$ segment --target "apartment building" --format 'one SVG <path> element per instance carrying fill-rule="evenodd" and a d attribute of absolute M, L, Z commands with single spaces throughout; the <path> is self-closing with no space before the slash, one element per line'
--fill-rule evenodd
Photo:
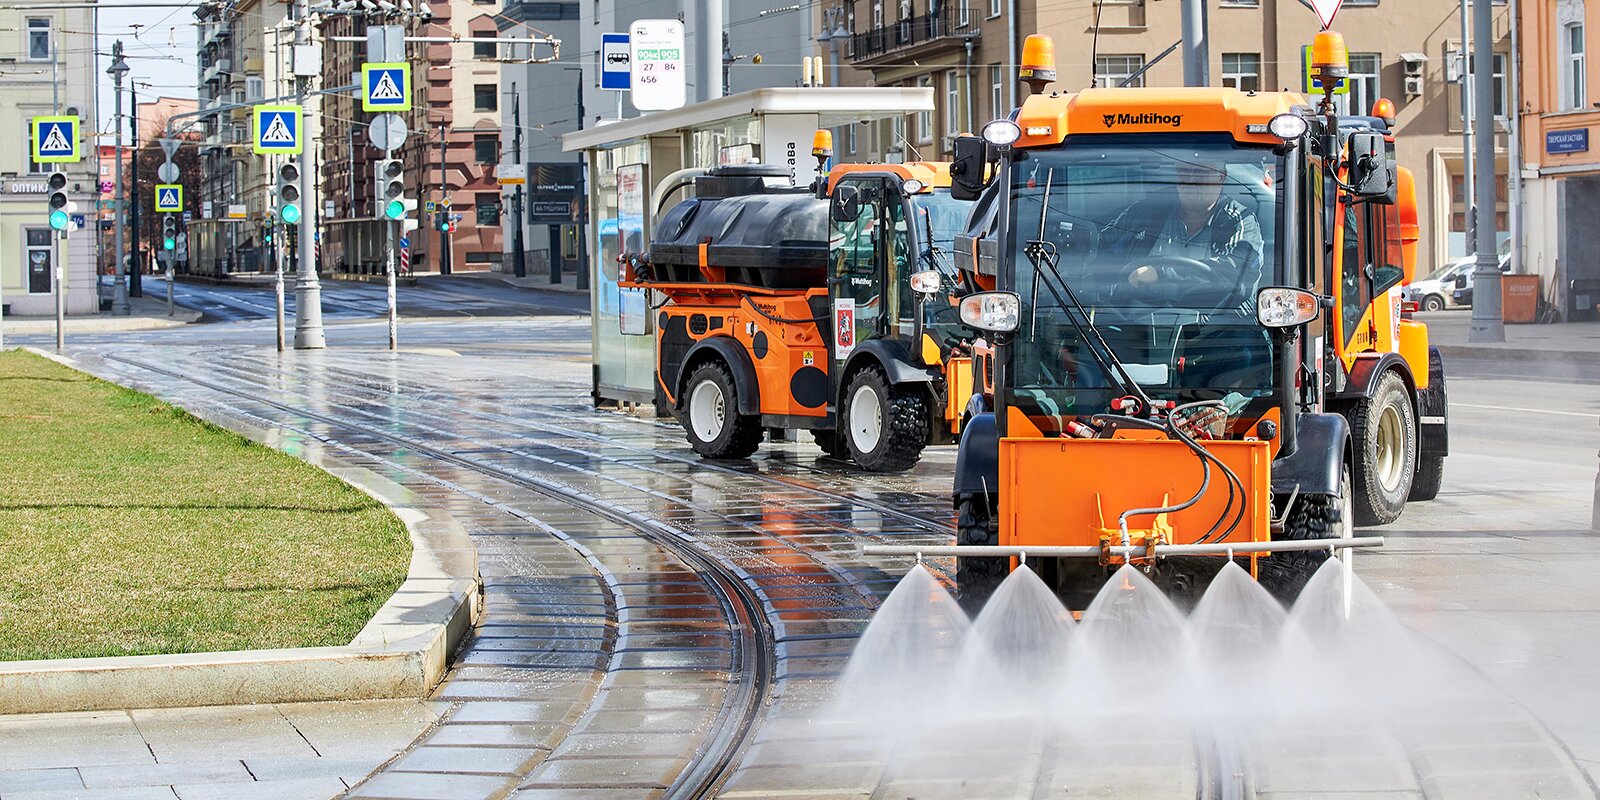
<path fill-rule="evenodd" d="M 1052 88 L 1069 91 L 1091 86 L 1182 86 L 1181 4 L 1172 0 L 1101 0 L 1070 4 L 1031 0 L 825 0 L 817 5 L 818 51 L 841 71 L 845 85 L 909 85 L 935 89 L 936 110 L 874 126 L 848 126 L 835 133 L 836 145 L 845 158 L 950 158 L 953 136 L 1009 113 L 1019 92 L 1014 63 L 1022 39 L 1032 33 L 1050 34 L 1056 42 L 1058 80 Z M 1424 272 L 1467 251 L 1461 101 L 1461 25 L 1459 0 L 1346 0 L 1334 26 L 1345 35 L 1351 54 L 1351 94 L 1340 99 L 1341 109 L 1365 114 L 1378 97 L 1389 97 L 1398 108 L 1399 159 L 1417 173 L 1423 213 L 1420 267 Z M 1207 2 L 1211 85 L 1255 89 L 1306 89 L 1302 52 L 1321 25 L 1313 12 L 1298 0 L 1213 0 Z M 1503 239 L 1510 236 L 1510 198 L 1506 181 L 1511 98 L 1511 16 L 1503 2 L 1496 2 L 1494 70 L 1500 203 L 1492 216 Z"/>
<path fill-rule="evenodd" d="M 268 102 L 292 103 L 291 45 L 294 37 L 293 4 L 263 0 L 227 0 L 201 4 L 195 13 L 198 41 L 198 109 L 206 113 L 179 128 L 199 131 L 202 174 L 184 182 L 194 190 L 198 207 L 188 225 L 190 273 L 221 277 L 236 273 L 273 271 L 276 252 L 265 240 L 266 226 L 273 212 L 276 169 L 285 156 L 262 156 L 252 153 L 250 105 Z M 320 122 L 321 98 L 314 94 L 308 99 L 300 133 L 306 144 L 304 155 L 295 157 L 304 169 L 315 169 L 322 132 Z M 314 191 L 303 203 L 307 221 L 315 221 L 323 206 Z"/>
<path fill-rule="evenodd" d="M 1522 170 L 1526 201 L 1523 211 L 1527 235 L 1520 238 L 1523 271 L 1541 275 L 1544 295 L 1564 319 L 1594 319 L 1600 302 L 1600 232 L 1593 223 L 1600 218 L 1600 90 L 1600 69 L 1586 57 L 1600 29 L 1600 0 L 1528 0 L 1520 5 L 1519 38 L 1521 89 Z"/>
<path fill-rule="evenodd" d="M 46 175 L 59 170 L 68 176 L 68 194 L 87 223 L 94 218 L 95 199 L 99 196 L 99 152 L 96 135 L 102 126 L 94 91 L 101 81 L 95 54 L 93 11 L 87 8 L 12 9 L 0 10 L 0 58 L 0 119 L 6 127 L 0 138 L 0 297 L 6 314 L 47 316 L 54 313 L 55 266 L 64 263 L 67 314 L 97 313 L 95 230 L 88 224 L 62 242 L 48 224 Z M 34 163 L 29 145 L 34 116 L 79 115 L 81 162 L 65 164 Z"/>

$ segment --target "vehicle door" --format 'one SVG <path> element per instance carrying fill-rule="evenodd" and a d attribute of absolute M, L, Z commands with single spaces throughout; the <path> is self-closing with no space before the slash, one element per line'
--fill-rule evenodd
<path fill-rule="evenodd" d="M 898 311 L 893 284 L 886 280 L 886 257 L 891 250 L 895 233 L 890 208 L 901 206 L 900 199 L 884 176 L 852 175 L 840 179 L 834 189 L 830 203 L 830 253 L 829 282 L 833 321 L 833 353 L 835 360 L 846 360 L 860 343 L 880 335 L 888 317 L 896 316 Z M 902 210 L 898 215 L 903 223 L 904 215 Z"/>

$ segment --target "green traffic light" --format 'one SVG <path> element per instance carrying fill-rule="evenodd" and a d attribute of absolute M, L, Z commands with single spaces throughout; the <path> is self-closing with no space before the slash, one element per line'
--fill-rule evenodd
<path fill-rule="evenodd" d="M 385 208 L 385 216 L 391 220 L 397 220 L 402 218 L 405 214 L 405 205 L 402 200 L 396 199 L 389 202 Z"/>
<path fill-rule="evenodd" d="M 300 211 L 297 205 L 291 204 L 285 204 L 280 211 L 280 216 L 283 222 L 287 224 L 297 224 L 300 220 Z"/>
<path fill-rule="evenodd" d="M 68 227 L 70 223 L 70 217 L 65 211 L 59 210 L 53 210 L 49 216 L 49 223 L 52 228 L 59 231 L 65 231 Z"/>
<path fill-rule="evenodd" d="M 171 237 L 166 237 L 163 241 L 163 248 L 166 250 L 174 250 L 176 243 L 175 239 Z"/>

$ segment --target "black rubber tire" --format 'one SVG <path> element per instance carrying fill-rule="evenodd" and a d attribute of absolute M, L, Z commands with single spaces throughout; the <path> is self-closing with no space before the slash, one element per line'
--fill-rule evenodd
<path fill-rule="evenodd" d="M 766 433 L 757 415 L 742 415 L 737 412 L 737 392 L 732 374 L 721 361 L 714 360 L 700 363 L 689 376 L 680 399 L 682 407 L 678 411 L 679 419 L 685 430 L 687 439 L 695 451 L 704 457 L 716 459 L 734 459 L 745 458 L 755 453 Z M 724 397 L 725 421 L 719 434 L 710 440 L 703 440 L 696 434 L 690 421 L 690 405 L 696 387 L 708 381 L 716 385 Z"/>
<path fill-rule="evenodd" d="M 875 367 L 867 367 L 858 371 L 853 375 L 843 396 L 840 431 L 852 459 L 860 466 L 872 472 L 898 472 L 907 470 L 916 464 L 928 440 L 927 402 L 925 397 L 913 389 L 891 385 L 883 372 Z M 878 441 L 871 451 L 862 451 L 851 434 L 852 399 L 863 385 L 870 387 L 879 399 L 879 411 L 882 422 Z"/>
<path fill-rule="evenodd" d="M 1443 456 L 1423 456 L 1419 458 L 1417 468 L 1408 497 L 1408 501 L 1430 501 L 1436 498 L 1442 486 L 1443 469 L 1445 460 Z"/>
<path fill-rule="evenodd" d="M 1431 312 L 1443 310 L 1446 306 L 1443 298 L 1437 295 L 1430 295 L 1424 297 L 1420 304 L 1421 310 Z"/>
<path fill-rule="evenodd" d="M 975 617 L 1009 572 L 1009 558 L 983 558 L 958 556 L 956 560 L 956 581 L 959 603 L 968 614 Z M 961 494 L 956 498 L 957 526 L 957 545 L 962 546 L 993 546 L 998 544 L 999 525 L 994 501 L 984 493 Z"/>
<path fill-rule="evenodd" d="M 1351 467 L 1354 485 L 1355 524 L 1366 526 L 1392 523 L 1399 518 L 1410 493 L 1419 453 L 1418 431 L 1409 391 L 1400 377 L 1392 371 L 1387 371 L 1380 378 L 1371 399 L 1360 402 L 1349 412 L 1354 458 Z M 1393 490 L 1386 490 L 1372 466 L 1376 459 L 1379 424 L 1385 409 L 1396 410 L 1402 428 L 1403 462 L 1399 468 L 1401 478 Z"/>
<path fill-rule="evenodd" d="M 843 445 L 836 430 L 814 430 L 810 432 L 818 447 L 822 449 L 827 456 L 842 460 L 847 460 L 851 457 L 848 448 Z"/>
<path fill-rule="evenodd" d="M 1286 605 L 1292 605 L 1310 579 L 1329 557 L 1327 550 L 1279 553 L 1261 558 L 1259 562 L 1258 580 L 1267 591 Z M 1300 495 L 1281 535 L 1276 539 L 1294 541 L 1316 539 L 1339 538 L 1343 532 L 1342 523 L 1346 506 L 1341 497 L 1334 495 Z M 1351 491 L 1351 482 L 1347 474 L 1343 487 L 1347 493 Z"/>

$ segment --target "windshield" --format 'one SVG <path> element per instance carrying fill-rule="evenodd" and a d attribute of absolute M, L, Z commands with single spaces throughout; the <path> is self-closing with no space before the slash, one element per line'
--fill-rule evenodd
<path fill-rule="evenodd" d="M 1274 385 L 1271 337 L 1255 319 L 1254 294 L 1281 274 L 1278 240 L 1283 201 L 1281 158 L 1267 148 L 1239 146 L 1226 136 L 1098 136 L 1070 138 L 1060 150 L 1022 152 L 1013 168 L 1015 289 L 1023 299 L 1022 325 L 1012 354 L 1014 401 L 1048 431 L 1058 431 L 1064 418 L 1106 412 L 1112 399 L 1126 394 L 1105 356 L 1081 336 L 1078 325 L 1092 325 L 1126 367 L 1125 378 L 1137 381 L 1152 398 L 1176 400 L 1228 399 L 1237 413 L 1252 400 L 1270 398 Z M 1085 307 L 1083 316 L 1070 312 L 1069 287 Z"/>
<path fill-rule="evenodd" d="M 931 244 L 941 255 L 945 261 L 949 261 L 949 255 L 953 250 L 955 237 L 964 231 L 972 205 L 971 201 L 955 200 L 948 189 L 936 189 L 929 192 L 911 196 L 913 205 L 927 221 L 932 233 Z"/>
<path fill-rule="evenodd" d="M 941 188 L 911 196 L 912 205 L 916 211 L 919 228 L 931 247 L 930 256 L 919 265 L 918 270 L 932 269 L 941 272 L 946 291 L 930 297 L 923 307 L 924 330 L 935 337 L 936 342 L 946 346 L 970 338 L 970 331 L 960 323 L 956 289 L 957 275 L 953 260 L 954 237 L 965 231 L 973 202 L 954 199 L 948 189 Z"/>

